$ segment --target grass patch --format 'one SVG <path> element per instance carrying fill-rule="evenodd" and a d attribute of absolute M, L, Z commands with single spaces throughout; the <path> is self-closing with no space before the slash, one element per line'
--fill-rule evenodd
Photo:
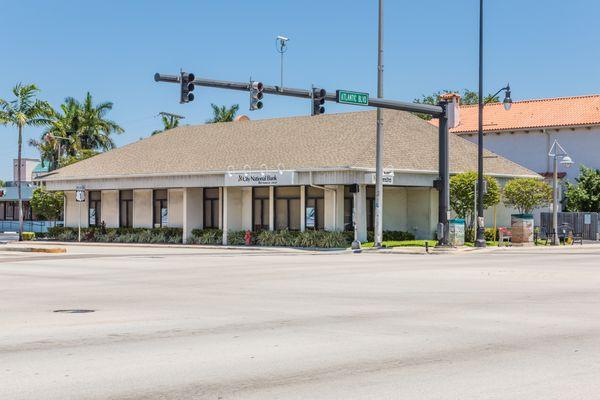
<path fill-rule="evenodd" d="M 497 247 L 499 242 L 497 241 L 486 241 L 486 246 L 488 246 Z M 465 244 L 464 245 L 468 247 L 474 247 L 474 242 L 465 242 Z"/>

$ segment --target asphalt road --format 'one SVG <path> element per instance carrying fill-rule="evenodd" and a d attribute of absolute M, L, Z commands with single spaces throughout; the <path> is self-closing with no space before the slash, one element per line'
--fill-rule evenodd
<path fill-rule="evenodd" d="M 66 256 L 0 252 L 0 400 L 25 399 L 409 399 L 596 399 L 600 394 L 600 250 L 514 251 L 454 255 L 336 254 L 253 252 L 185 249 L 71 248 Z M 55 313 L 67 309 L 92 309 L 94 313 Z"/>

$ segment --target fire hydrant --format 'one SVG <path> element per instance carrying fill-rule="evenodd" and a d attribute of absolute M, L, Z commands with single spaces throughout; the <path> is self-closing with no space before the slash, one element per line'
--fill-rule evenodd
<path fill-rule="evenodd" d="M 252 240 L 251 231 L 249 230 L 247 230 L 245 234 L 245 244 L 246 246 L 250 246 L 251 244 L 251 238 Z"/>

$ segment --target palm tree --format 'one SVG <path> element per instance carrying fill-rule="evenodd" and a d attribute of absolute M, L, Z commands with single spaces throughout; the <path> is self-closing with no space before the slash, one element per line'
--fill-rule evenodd
<path fill-rule="evenodd" d="M 162 116 L 162 121 L 164 128 L 162 129 L 156 130 L 151 133 L 151 135 L 155 135 L 164 131 L 178 127 L 180 118 L 176 118 L 176 117 L 172 115 L 168 117 L 165 115 Z"/>
<path fill-rule="evenodd" d="M 48 102 L 35 99 L 39 90 L 35 84 L 28 84 L 24 85 L 20 83 L 11 90 L 16 99 L 9 101 L 0 99 L 0 123 L 5 125 L 10 124 L 17 127 L 18 133 L 18 150 L 17 181 L 18 193 L 19 215 L 19 241 L 22 241 L 23 223 L 23 210 L 21 184 L 22 183 L 21 174 L 22 150 L 23 127 L 28 126 L 42 126 L 51 123 L 49 118 L 52 114 L 52 109 Z"/>
<path fill-rule="evenodd" d="M 233 121 L 239 108 L 239 104 L 235 104 L 228 108 L 224 105 L 220 107 L 212 103 L 211 105 L 213 112 L 213 117 L 205 122 L 209 123 L 228 122 Z"/>
<path fill-rule="evenodd" d="M 123 128 L 113 121 L 105 118 L 106 114 L 113 108 L 113 102 L 104 102 L 94 106 L 91 94 L 88 92 L 82 104 L 72 98 L 67 98 L 66 103 L 74 102 L 80 111 L 79 119 L 78 140 L 81 149 L 86 150 L 97 150 L 106 151 L 116 147 L 114 142 L 111 137 L 112 133 L 120 134 L 124 132 Z"/>

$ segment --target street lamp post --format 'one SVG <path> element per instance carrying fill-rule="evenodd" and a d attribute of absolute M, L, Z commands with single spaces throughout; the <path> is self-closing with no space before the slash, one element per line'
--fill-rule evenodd
<path fill-rule="evenodd" d="M 512 104 L 511 94 L 509 85 L 501 89 L 488 99 L 488 101 L 484 103 L 483 84 L 483 6 L 484 0 L 480 0 L 479 31 L 479 76 L 478 99 L 478 166 L 477 189 L 477 221 L 476 219 L 477 232 L 475 244 L 476 247 L 486 247 L 485 236 L 484 209 L 484 177 L 483 154 L 483 114 L 484 106 L 503 90 L 506 92 L 503 103 L 506 110 L 509 110 Z"/>
<path fill-rule="evenodd" d="M 558 171 L 559 157 L 560 159 L 560 164 L 568 168 L 572 166 L 573 162 L 571 158 L 557 140 L 555 139 L 553 144 L 550 149 L 548 156 L 553 158 L 553 216 L 552 220 L 553 224 L 553 232 L 552 245 L 559 245 L 558 230 L 558 179 Z"/>

